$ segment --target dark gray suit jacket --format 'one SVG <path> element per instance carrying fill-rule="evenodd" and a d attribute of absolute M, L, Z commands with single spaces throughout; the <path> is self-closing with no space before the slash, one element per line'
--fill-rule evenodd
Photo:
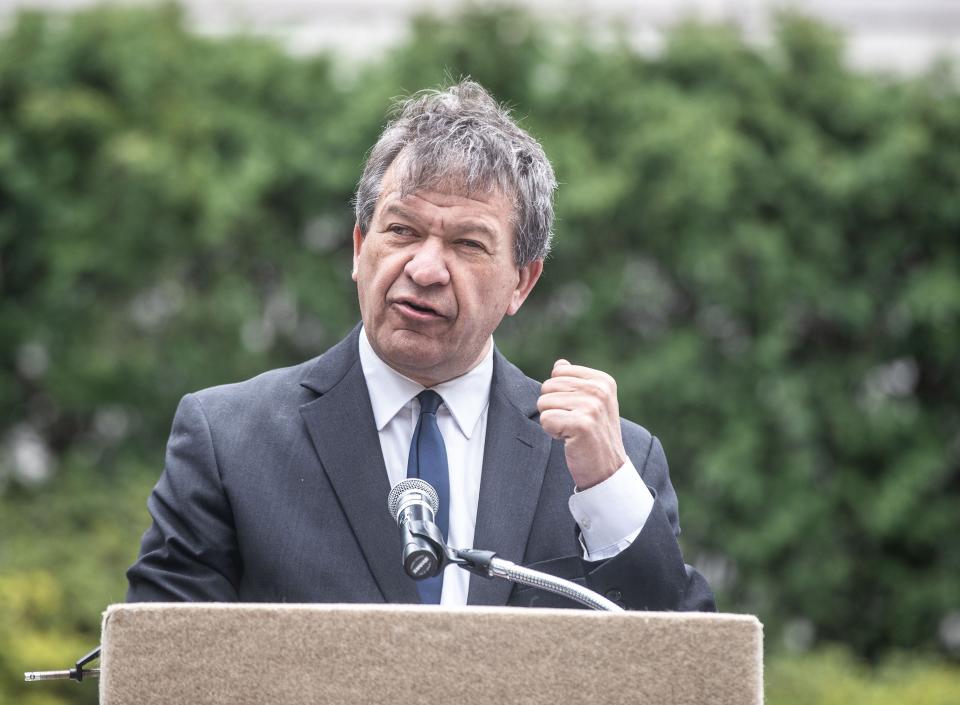
<path fill-rule="evenodd" d="M 271 371 L 245 382 L 212 388 L 183 397 L 175 416 L 163 474 L 147 503 L 154 522 L 144 535 L 138 560 L 128 571 L 128 601 L 419 602 L 415 583 L 402 572 L 399 533 L 386 508 L 389 485 L 358 351 L 358 326 L 347 338 L 317 358 L 295 367 Z M 541 387 L 496 352 L 495 357 L 474 546 L 496 551 L 501 557 L 579 581 L 634 610 L 715 610 L 712 594 L 704 578 L 683 563 L 676 536 L 679 532 L 677 502 L 661 445 L 644 428 L 627 421 L 621 422 L 626 450 L 656 499 L 652 514 L 633 544 L 613 559 L 592 564 L 582 560 L 576 526 L 566 504 L 574 486 L 565 464 L 563 446 L 541 430 L 536 404 Z M 534 590 L 515 589 L 505 581 L 470 576 L 469 605 L 575 606 L 569 601 Z"/>

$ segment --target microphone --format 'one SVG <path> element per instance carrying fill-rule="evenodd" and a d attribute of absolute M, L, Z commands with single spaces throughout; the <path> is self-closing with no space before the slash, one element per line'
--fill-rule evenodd
<path fill-rule="evenodd" d="M 390 491 L 387 502 L 390 515 L 400 528 L 402 546 L 402 559 L 405 572 L 414 580 L 421 580 L 436 575 L 446 562 L 445 543 L 439 529 L 434 522 L 434 518 L 439 508 L 439 500 L 436 490 L 427 482 L 417 478 L 409 478 L 400 481 Z"/>
<path fill-rule="evenodd" d="M 471 572 L 486 578 L 498 577 L 519 584 L 544 590 L 567 597 L 593 609 L 611 611 L 623 611 L 623 608 L 604 597 L 576 583 L 545 573 L 527 568 L 497 557 L 494 552 L 471 549 L 453 550 L 446 545 L 444 538 L 434 521 L 435 515 L 439 508 L 439 500 L 436 490 L 427 482 L 417 478 L 400 480 L 389 492 L 387 504 L 391 517 L 399 526 L 401 533 L 403 567 L 407 575 L 417 581 L 432 577 L 447 565 L 453 563 Z"/>

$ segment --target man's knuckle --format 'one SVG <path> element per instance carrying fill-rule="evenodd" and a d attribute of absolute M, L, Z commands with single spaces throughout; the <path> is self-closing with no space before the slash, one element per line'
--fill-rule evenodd
<path fill-rule="evenodd" d="M 591 382 L 589 389 L 594 400 L 603 401 L 607 399 L 609 395 L 609 390 L 603 382 L 595 380 Z"/>

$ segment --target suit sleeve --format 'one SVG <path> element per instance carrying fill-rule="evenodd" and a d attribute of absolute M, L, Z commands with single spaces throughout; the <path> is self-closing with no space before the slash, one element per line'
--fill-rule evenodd
<path fill-rule="evenodd" d="M 196 396 L 187 394 L 179 404 L 168 443 L 164 470 L 148 501 L 148 508 L 154 522 L 143 536 L 138 559 L 127 572 L 128 585 L 127 602 L 160 601 L 237 601 L 241 568 L 232 514 L 222 481 L 209 424 L 200 401 Z"/>
<path fill-rule="evenodd" d="M 639 466 L 641 476 L 655 497 L 654 506 L 642 529 L 630 546 L 611 559 L 597 563 L 586 563 L 586 582 L 588 587 L 621 603 L 629 609 L 644 610 L 716 611 L 714 596 L 706 580 L 692 567 L 684 563 L 677 538 L 680 533 L 677 497 L 670 481 L 666 458 L 659 440 L 653 437 L 645 461 Z"/>

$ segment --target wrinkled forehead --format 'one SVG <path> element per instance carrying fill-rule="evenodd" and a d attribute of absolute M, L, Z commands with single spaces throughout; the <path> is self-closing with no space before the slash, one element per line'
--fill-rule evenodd
<path fill-rule="evenodd" d="M 500 175 L 493 165 L 477 165 L 451 155 L 435 154 L 419 154 L 416 145 L 408 145 L 394 160 L 384 175 L 381 185 L 379 203 L 389 194 L 401 199 L 421 191 L 430 191 L 486 201 L 502 198 L 502 202 L 506 204 L 509 212 L 505 214 L 511 224 L 516 224 L 516 191 L 513 185 Z"/>

